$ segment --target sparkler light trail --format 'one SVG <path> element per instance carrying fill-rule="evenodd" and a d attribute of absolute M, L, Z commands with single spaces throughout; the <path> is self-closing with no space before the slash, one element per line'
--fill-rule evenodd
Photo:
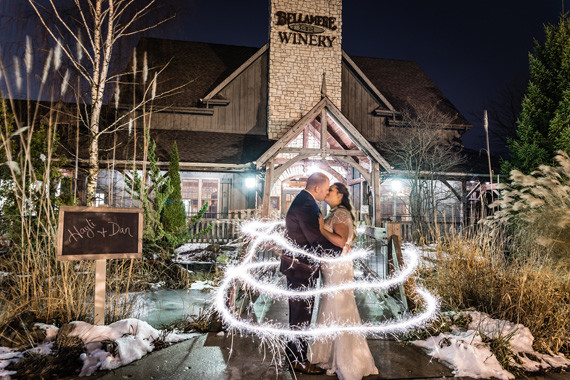
<path fill-rule="evenodd" d="M 280 265 L 280 260 L 254 261 L 258 250 L 264 243 L 287 251 L 294 256 L 304 256 L 320 263 L 338 264 L 369 256 L 373 252 L 363 249 L 353 249 L 349 253 L 336 257 L 325 256 L 321 257 L 295 246 L 277 230 L 284 222 L 270 222 L 252 221 L 243 225 L 241 231 L 252 239 L 244 259 L 238 265 L 227 267 L 224 277 L 214 296 L 214 306 L 228 327 L 244 332 L 251 332 L 263 339 L 309 337 L 324 339 L 343 333 L 357 333 L 367 335 L 406 331 L 430 321 L 438 310 L 438 300 L 425 289 L 416 289 L 424 301 L 424 311 L 408 318 L 376 324 L 368 323 L 354 325 L 346 324 L 332 324 L 308 326 L 299 330 L 291 330 L 288 325 L 273 323 L 256 323 L 236 317 L 227 306 L 228 292 L 236 282 L 245 284 L 252 290 L 275 299 L 305 298 L 347 290 L 378 290 L 392 288 L 404 282 L 413 273 L 419 262 L 418 254 L 408 252 L 405 258 L 407 266 L 387 279 L 376 281 L 355 281 L 318 288 L 308 288 L 304 290 L 291 290 L 255 278 L 253 274 L 262 270 L 272 269 Z"/>

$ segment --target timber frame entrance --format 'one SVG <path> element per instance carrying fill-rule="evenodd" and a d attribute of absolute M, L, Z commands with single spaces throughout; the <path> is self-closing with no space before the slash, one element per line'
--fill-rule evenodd
<path fill-rule="evenodd" d="M 394 171 L 392 167 L 350 122 L 325 94 L 320 101 L 296 123 L 273 145 L 255 162 L 258 170 L 265 168 L 265 182 L 263 196 L 262 217 L 268 217 L 270 213 L 270 200 L 271 196 L 281 195 L 281 183 L 289 178 L 309 176 L 310 172 L 319 171 L 328 175 L 332 182 L 342 182 L 350 186 L 348 173 L 353 168 L 360 173 L 361 178 L 372 187 L 373 201 L 371 205 L 372 220 L 375 226 L 380 226 L 380 171 L 388 174 Z"/>

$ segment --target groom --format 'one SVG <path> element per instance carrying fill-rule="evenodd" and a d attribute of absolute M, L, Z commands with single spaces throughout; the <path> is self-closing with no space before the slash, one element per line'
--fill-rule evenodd
<path fill-rule="evenodd" d="M 331 243 L 320 233 L 318 220 L 320 212 L 316 201 L 323 201 L 329 191 L 329 180 L 327 176 L 321 173 L 315 173 L 308 177 L 305 189 L 298 194 L 290 205 L 286 215 L 286 234 L 300 248 L 321 255 L 327 250 L 336 250 L 336 246 Z M 291 252 L 284 252 L 281 258 L 281 272 L 286 276 L 288 288 L 295 290 L 301 290 L 314 287 L 319 274 L 319 264 L 297 254 L 293 260 Z M 308 343 L 304 337 L 288 342 L 286 351 L 293 369 L 306 374 L 321 374 L 325 371 L 309 363 L 307 356 Z M 313 309 L 314 297 L 299 299 L 289 299 L 289 322 L 291 329 L 299 329 L 310 325 Z"/>

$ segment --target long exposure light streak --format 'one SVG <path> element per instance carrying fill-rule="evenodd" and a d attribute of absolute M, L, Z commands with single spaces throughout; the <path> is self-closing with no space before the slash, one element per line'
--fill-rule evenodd
<path fill-rule="evenodd" d="M 295 246 L 276 229 L 283 226 L 284 222 L 269 222 L 253 221 L 243 225 L 241 231 L 252 238 L 246 254 L 240 264 L 227 267 L 224 277 L 214 296 L 214 307 L 227 325 L 231 328 L 256 334 L 262 338 L 272 339 L 279 337 L 290 339 L 298 337 L 310 337 L 323 339 L 343 333 L 382 334 L 405 331 L 421 325 L 432 319 L 438 309 L 438 300 L 425 289 L 416 289 L 424 302 L 423 312 L 408 318 L 375 324 L 367 323 L 355 325 L 341 324 L 332 324 L 308 326 L 298 330 L 291 330 L 289 326 L 276 323 L 256 323 L 236 317 L 227 306 L 228 294 L 234 283 L 239 282 L 247 285 L 250 290 L 264 294 L 274 299 L 305 298 L 347 290 L 378 290 L 392 288 L 404 282 L 415 270 L 419 262 L 419 258 L 416 252 L 408 252 L 405 258 L 406 266 L 399 272 L 384 280 L 356 281 L 318 288 L 308 288 L 304 290 L 291 290 L 258 280 L 251 274 L 257 271 L 278 267 L 281 261 L 275 260 L 261 261 L 257 262 L 253 261 L 259 248 L 265 243 L 289 252 L 296 256 L 305 256 L 319 263 L 340 264 L 370 255 L 371 251 L 363 249 L 353 249 L 348 253 L 338 257 L 326 256 L 322 257 Z"/>

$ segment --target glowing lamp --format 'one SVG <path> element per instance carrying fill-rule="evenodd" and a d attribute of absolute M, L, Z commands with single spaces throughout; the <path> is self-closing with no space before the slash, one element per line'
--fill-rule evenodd
<path fill-rule="evenodd" d="M 245 180 L 245 184 L 246 188 L 251 189 L 255 188 L 257 184 L 256 178 L 252 176 L 253 177 L 247 177 Z"/>

